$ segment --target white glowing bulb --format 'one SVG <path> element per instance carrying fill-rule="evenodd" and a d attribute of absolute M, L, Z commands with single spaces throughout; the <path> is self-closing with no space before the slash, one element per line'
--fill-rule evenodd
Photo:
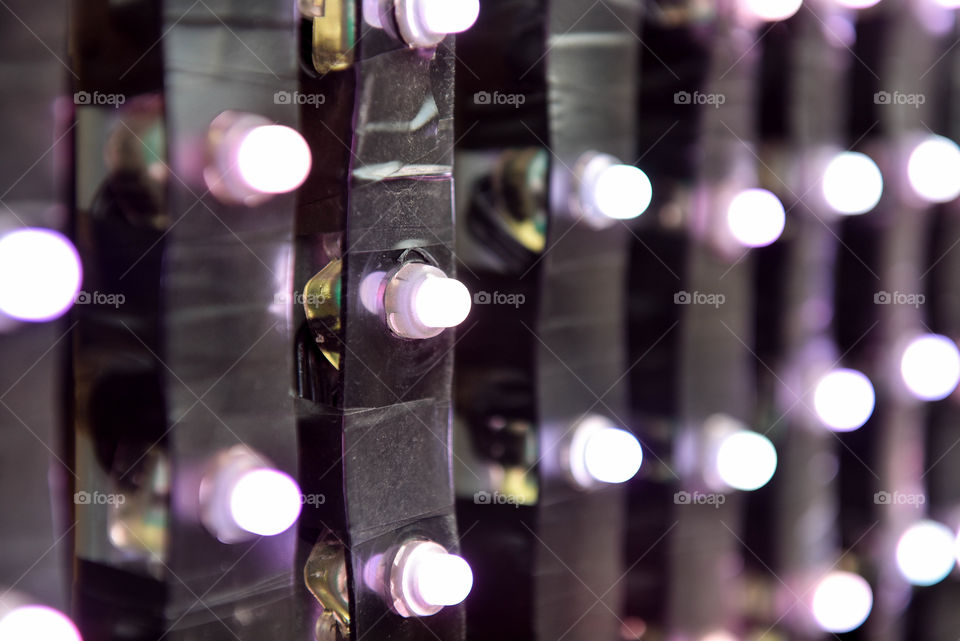
<path fill-rule="evenodd" d="M 730 435 L 723 439 L 717 453 L 717 471 L 722 480 L 732 488 L 747 491 L 755 490 L 763 486 L 772 478 L 777 466 L 777 452 L 770 440 L 761 434 L 750 431 L 740 431 Z"/>
<path fill-rule="evenodd" d="M 642 461 L 642 449 L 637 439 L 630 433 L 622 429 L 607 427 L 596 431 L 587 440 L 584 455 L 585 466 L 589 474 L 597 481 L 605 483 L 623 483 L 632 478 L 640 468 Z"/>
<path fill-rule="evenodd" d="M 30 605 L 15 608 L 0 618 L 0 641 L 82 641 L 81 636 L 72 621 L 66 616 L 53 608 L 37 605 Z"/>
<path fill-rule="evenodd" d="M 883 187 L 882 174 L 874 161 L 864 154 L 856 152 L 842 152 L 834 157 L 827 166 L 823 174 L 822 185 L 823 194 L 828 204 L 838 213 L 846 215 L 863 214 L 873 209 L 878 203 L 882 195 Z"/>
<path fill-rule="evenodd" d="M 229 497 L 230 513 L 237 526 L 248 532 L 263 536 L 271 536 L 286 531 L 299 517 L 302 505 L 300 489 L 295 481 L 288 475 L 277 470 L 265 468 L 257 468 L 243 474 L 232 487 Z"/>
<path fill-rule="evenodd" d="M 429 606 L 449 606 L 461 603 L 470 593 L 473 583 L 473 573 L 467 561 L 460 556 L 437 552 L 424 555 L 418 558 L 413 568 L 417 591 L 421 600 Z"/>
<path fill-rule="evenodd" d="M 817 384 L 814 393 L 814 408 L 821 421 L 829 428 L 837 432 L 853 431 L 862 426 L 872 415 L 875 402 L 875 393 L 870 380 L 861 372 L 850 369 L 836 369 L 823 376 Z"/>
<path fill-rule="evenodd" d="M 931 520 L 922 520 L 913 525 L 900 537 L 896 549 L 896 560 L 899 571 L 907 581 L 914 585 L 927 586 L 940 582 L 950 573 L 955 564 L 954 551 L 954 535 L 946 526 Z"/>
<path fill-rule="evenodd" d="M 607 167 L 599 172 L 590 188 L 593 204 L 599 212 L 611 219 L 623 220 L 636 218 L 648 208 L 652 198 L 652 186 L 649 179 L 643 171 L 632 165 L 617 164 Z"/>
<path fill-rule="evenodd" d="M 866 580 L 856 574 L 842 571 L 832 571 L 817 584 L 814 592 L 812 606 L 812 613 L 819 627 L 825 631 L 835 633 L 848 632 L 860 626 L 869 616 L 873 603 L 872 591 Z"/>
<path fill-rule="evenodd" d="M 909 181 L 915 192 L 924 200 L 937 203 L 950 201 L 960 196 L 960 147 L 951 140 L 940 136 L 930 136 L 914 148 L 909 157 L 907 169 Z"/>
<path fill-rule="evenodd" d="M 82 269 L 78 254 L 72 243 L 59 233 L 48 229 L 25 228 L 8 233 L 0 238 L 0 312 L 19 320 L 39 322 L 55 319 L 65 313 L 74 303 L 79 290 L 82 277 Z"/>
<path fill-rule="evenodd" d="M 623 483 L 635 476 L 642 463 L 643 454 L 641 446 L 635 436 L 628 431 L 615 427 L 606 417 L 594 415 L 583 419 L 574 432 L 569 448 L 567 463 L 570 474 L 579 486 L 587 488 L 599 483 Z"/>
<path fill-rule="evenodd" d="M 463 283 L 455 279 L 435 276 L 427 276 L 416 290 L 412 307 L 413 311 L 419 322 L 429 328 L 442 328 L 455 327 L 464 321 L 470 312 L 472 304 L 470 292 Z"/>
<path fill-rule="evenodd" d="M 310 149 L 303 137 L 296 131 L 288 127 L 279 125 L 265 125 L 253 128 L 243 138 L 237 150 L 236 162 L 239 173 L 244 182 L 253 190 L 262 194 L 277 194 L 289 192 L 298 188 L 305 180 L 310 171 L 312 160 Z"/>
<path fill-rule="evenodd" d="M 935 0 L 937 4 L 944 8 L 949 9 L 955 9 L 960 8 L 960 0 Z"/>
<path fill-rule="evenodd" d="M 900 369 L 903 381 L 914 396 L 923 400 L 938 400 L 946 397 L 955 389 L 960 381 L 960 352 L 954 342 L 945 336 L 932 334 L 919 337 L 909 344 L 902 355 Z"/>
<path fill-rule="evenodd" d="M 864 9 L 869 8 L 878 4 L 880 0 L 835 0 L 838 5 L 853 9 Z"/>
<path fill-rule="evenodd" d="M 796 14 L 802 4 L 802 0 L 742 0 L 743 6 L 748 12 L 762 20 L 770 22 L 784 20 Z"/>
<path fill-rule="evenodd" d="M 426 31 L 437 34 L 447 34 L 458 33 L 468 30 L 476 21 L 479 15 L 480 7 L 479 0 L 417 0 L 417 13 L 422 25 Z"/>
<path fill-rule="evenodd" d="M 771 244 L 779 238 L 785 226 L 785 211 L 779 199 L 772 193 L 763 189 L 748 189 L 737 194 L 731 202 L 727 211 L 727 221 L 728 227 L 735 239 L 741 244 L 748 247 L 761 247 Z"/>

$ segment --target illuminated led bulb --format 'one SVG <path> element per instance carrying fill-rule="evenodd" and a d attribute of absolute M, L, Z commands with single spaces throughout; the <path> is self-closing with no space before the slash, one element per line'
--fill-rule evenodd
<path fill-rule="evenodd" d="M 814 393 L 814 408 L 820 420 L 830 429 L 839 432 L 853 431 L 862 426 L 871 416 L 874 408 L 875 396 L 873 387 L 869 379 L 859 371 L 848 369 L 836 369 L 823 376 L 817 384 Z"/>
<path fill-rule="evenodd" d="M 301 506 L 300 488 L 288 474 L 272 469 L 256 469 L 247 472 L 236 482 L 230 494 L 230 513 L 236 523 L 245 531 L 262 536 L 272 536 L 287 530 L 299 517 Z"/>
<path fill-rule="evenodd" d="M 591 416 L 582 420 L 579 426 L 575 428 L 566 461 L 568 470 L 573 479 L 579 487 L 588 488 L 604 482 L 613 484 L 626 482 L 635 476 L 641 465 L 643 456 L 642 448 L 634 435 L 627 431 L 616 427 L 606 418 L 599 416 Z"/>
<path fill-rule="evenodd" d="M 393 558 L 389 568 L 389 598 L 393 609 L 404 617 L 429 616 L 437 613 L 444 607 L 461 603 L 470 593 L 473 583 L 473 573 L 468 563 L 462 557 L 451 554 L 442 546 L 432 541 L 417 540 L 408 542 L 401 546 Z"/>
<path fill-rule="evenodd" d="M 762 20 L 770 22 L 784 20 L 796 14 L 802 4 L 802 0 L 741 0 L 743 7 L 752 15 Z"/>
<path fill-rule="evenodd" d="M 201 513 L 204 524 L 211 533 L 224 543 L 234 543 L 260 536 L 271 536 L 282 533 L 295 523 L 300 514 L 302 502 L 299 486 L 290 476 L 271 467 L 267 461 L 246 447 L 238 446 L 220 456 L 204 478 L 200 490 Z"/>
<path fill-rule="evenodd" d="M 852 9 L 864 9 L 872 7 L 879 3 L 880 0 L 835 0 L 836 3 L 841 6 Z"/>
<path fill-rule="evenodd" d="M 935 0 L 937 4 L 944 8 L 949 9 L 955 9 L 960 8 L 960 0 Z"/>
<path fill-rule="evenodd" d="M 0 618 L 0 641 L 82 641 L 81 636 L 72 621 L 62 613 L 52 608 L 39 605 L 29 605 L 14 608 Z"/>
<path fill-rule="evenodd" d="M 643 171 L 636 167 L 623 164 L 613 156 L 606 154 L 597 154 L 591 152 L 583 156 L 578 162 L 575 171 L 576 177 L 575 210 L 583 214 L 588 223 L 599 228 L 611 225 L 614 221 L 632 219 L 642 214 L 649 206 L 652 199 L 652 187 L 649 179 Z"/>
<path fill-rule="evenodd" d="M 906 348 L 901 359 L 900 370 L 903 381 L 912 394 L 922 400 L 938 400 L 946 397 L 955 389 L 960 381 L 960 352 L 954 342 L 945 336 L 930 334 L 914 339 Z"/>
<path fill-rule="evenodd" d="M 866 580 L 856 574 L 842 571 L 832 571 L 819 581 L 814 591 L 812 605 L 812 613 L 817 624 L 822 630 L 833 633 L 843 633 L 853 630 L 862 625 L 869 615 L 873 604 L 872 590 Z"/>
<path fill-rule="evenodd" d="M 940 136 L 930 136 L 914 148 L 909 157 L 907 169 L 909 181 L 916 194 L 926 201 L 936 203 L 952 201 L 960 194 L 960 147 L 951 140 Z"/>
<path fill-rule="evenodd" d="M 736 432 L 723 438 L 717 453 L 717 472 L 724 483 L 733 488 L 746 491 L 755 490 L 763 486 L 772 478 L 777 466 L 777 452 L 770 440 L 761 434 L 747 430 Z"/>
<path fill-rule="evenodd" d="M 479 15 L 480 5 L 479 0 L 395 0 L 385 3 L 381 0 L 377 10 L 367 12 L 380 14 L 367 20 L 385 26 L 391 25 L 391 21 L 382 15 L 392 5 L 400 38 L 412 47 L 432 47 L 438 44 L 449 34 L 459 33 L 468 30 L 476 21 Z"/>
<path fill-rule="evenodd" d="M 82 275 L 81 263 L 76 250 L 69 240 L 53 230 L 36 228 L 23 228 L 0 236 L 0 272 L 4 277 L 0 282 L 0 312 L 16 319 L 35 322 L 52 320 L 64 314 L 73 304 L 79 291 Z"/>
<path fill-rule="evenodd" d="M 874 161 L 864 154 L 856 152 L 843 152 L 834 156 L 825 169 L 822 178 L 822 191 L 827 204 L 838 213 L 845 215 L 856 215 L 868 212 L 877 205 L 882 195 L 883 187 L 882 174 Z"/>
<path fill-rule="evenodd" d="M 900 538 L 896 548 L 896 560 L 898 568 L 903 577 L 913 585 L 928 586 L 942 581 L 952 570 L 955 563 L 954 552 L 955 536 L 946 526 L 931 520 L 922 520 L 908 528 Z"/>
<path fill-rule="evenodd" d="M 205 180 L 212 193 L 224 202 L 245 204 L 251 206 L 261 203 L 274 195 L 294 191 L 305 181 L 312 164 L 312 157 L 308 144 L 298 132 L 286 126 L 278 125 L 259 115 L 236 112 L 223 112 L 212 122 L 209 133 L 211 160 L 204 173 Z"/>
<path fill-rule="evenodd" d="M 785 226 L 785 211 L 779 199 L 772 193 L 763 189 L 748 189 L 737 194 L 731 202 L 727 211 L 727 222 L 730 232 L 741 245 L 749 247 L 761 247 L 771 244 L 779 238 Z"/>
<path fill-rule="evenodd" d="M 459 281 L 447 277 L 443 271 L 425 263 L 410 262 L 389 273 L 375 272 L 370 274 L 361 281 L 360 290 L 361 303 L 370 312 L 383 315 L 389 328 L 400 337 L 415 339 L 425 339 L 439 335 L 445 328 L 454 327 L 463 322 L 471 310 L 472 302 L 469 290 Z"/>

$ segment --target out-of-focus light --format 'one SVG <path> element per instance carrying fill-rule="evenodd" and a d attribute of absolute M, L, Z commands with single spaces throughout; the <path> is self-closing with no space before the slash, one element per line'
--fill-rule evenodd
<path fill-rule="evenodd" d="M 827 166 L 823 174 L 822 185 L 823 194 L 829 206 L 839 213 L 845 215 L 855 215 L 869 212 L 877 205 L 882 195 L 883 187 L 882 173 L 872 159 L 860 152 L 842 152 L 834 157 Z"/>
<path fill-rule="evenodd" d="M 748 189 L 737 194 L 731 202 L 727 211 L 727 224 L 734 238 L 741 244 L 748 247 L 761 247 L 771 244 L 779 238 L 785 226 L 785 211 L 779 199 L 772 193 L 763 189 Z"/>
<path fill-rule="evenodd" d="M 907 169 L 909 182 L 918 196 L 927 201 L 936 203 L 952 201 L 960 194 L 960 147 L 950 139 L 939 136 L 930 136 L 914 148 L 909 157 Z"/>
<path fill-rule="evenodd" d="M 414 571 L 417 589 L 424 602 L 433 606 L 447 606 L 459 604 L 469 595 L 473 584 L 473 573 L 467 561 L 460 556 L 444 553 L 434 553 L 422 556 Z"/>
<path fill-rule="evenodd" d="M 582 487 L 589 487 L 598 483 L 623 483 L 634 477 L 642 464 L 643 452 L 639 442 L 630 432 L 613 426 L 605 417 L 592 416 L 583 420 L 574 433 L 569 452 L 569 469 L 575 481 Z"/>
<path fill-rule="evenodd" d="M 929 334 L 915 339 L 906 347 L 901 359 L 900 368 L 903 381 L 912 394 L 921 400 L 938 400 L 946 397 L 955 389 L 960 381 L 960 351 L 952 340 L 942 335 Z"/>
<path fill-rule="evenodd" d="M 955 563 L 954 553 L 955 539 L 954 534 L 945 526 L 932 520 L 923 520 L 911 526 L 900 538 L 896 548 L 896 560 L 898 568 L 905 579 L 913 585 L 926 586 L 940 582 L 951 572 Z"/>
<path fill-rule="evenodd" d="M 424 325 L 431 328 L 444 328 L 455 327 L 464 321 L 470 312 L 472 304 L 470 292 L 463 283 L 455 279 L 429 276 L 422 283 L 414 295 L 413 310 L 419 321 Z"/>
<path fill-rule="evenodd" d="M 82 641 L 81 636 L 72 621 L 66 616 L 53 608 L 37 605 L 30 605 L 15 608 L 0 619 L 0 641 Z"/>
<path fill-rule="evenodd" d="M 444 34 L 460 33 L 469 29 L 476 21 L 479 15 L 480 7 L 479 0 L 416 0 L 417 11 L 424 28 L 431 33 Z"/>
<path fill-rule="evenodd" d="M 761 434 L 750 431 L 740 431 L 723 438 L 717 453 L 717 471 L 721 479 L 732 488 L 747 491 L 755 490 L 763 486 L 772 478 L 777 466 L 777 452 L 770 440 Z"/>
<path fill-rule="evenodd" d="M 934 0 L 937 4 L 944 8 L 949 9 L 955 9 L 960 8 L 960 0 Z"/>
<path fill-rule="evenodd" d="M 617 220 L 626 220 L 636 218 L 647 210 L 652 198 L 652 187 L 649 179 L 644 172 L 635 166 L 618 164 L 606 168 L 599 173 L 592 188 L 593 203 L 601 213 L 609 218 Z"/>
<path fill-rule="evenodd" d="M 854 573 L 839 571 L 834 571 L 825 576 L 817 585 L 814 591 L 812 606 L 812 613 L 818 626 L 825 631 L 833 633 L 843 633 L 853 630 L 862 625 L 869 615 L 873 604 L 872 590 L 866 580 Z"/>
<path fill-rule="evenodd" d="M 295 190 L 304 182 L 311 168 L 312 159 L 309 147 L 299 132 L 285 126 L 277 125 L 267 125 L 254 128 L 244 136 L 238 148 L 236 161 L 241 177 L 251 189 L 263 194 L 279 194 Z"/>
<path fill-rule="evenodd" d="M 74 303 L 80 287 L 82 276 L 81 262 L 74 246 L 68 239 L 53 230 L 36 228 L 25 228 L 10 232 L 0 237 L 0 272 L 4 277 L 0 282 L 0 312 L 19 320 L 37 322 L 52 320 L 64 314 Z"/>
<path fill-rule="evenodd" d="M 230 513 L 237 525 L 245 531 L 262 536 L 272 536 L 287 530 L 299 517 L 302 505 L 300 489 L 295 481 L 288 475 L 277 470 L 261 468 L 246 472 L 235 484 L 230 492 Z"/>
<path fill-rule="evenodd" d="M 606 483 L 622 483 L 634 477 L 642 462 L 642 449 L 637 439 L 630 433 L 620 428 L 601 428 L 590 436 L 586 444 L 584 455 L 586 469 L 594 480 Z"/>
<path fill-rule="evenodd" d="M 725 630 L 714 630 L 699 638 L 699 641 L 738 641 L 737 637 Z"/>
<path fill-rule="evenodd" d="M 841 6 L 852 9 L 864 9 L 872 7 L 879 3 L 881 0 L 835 0 L 836 3 Z"/>
<path fill-rule="evenodd" d="M 873 387 L 869 379 L 859 371 L 848 369 L 836 369 L 823 376 L 817 384 L 814 393 L 814 408 L 820 420 L 830 429 L 840 432 L 853 431 L 862 426 L 871 416 L 874 408 L 875 396 Z"/>
<path fill-rule="evenodd" d="M 744 8 L 752 15 L 762 20 L 770 22 L 784 20 L 796 14 L 802 5 L 802 0 L 741 0 Z"/>
<path fill-rule="evenodd" d="M 581 213 L 589 224 L 598 228 L 609 226 L 616 220 L 629 220 L 641 215 L 650 205 L 653 193 L 649 178 L 642 170 L 634 166 L 621 163 L 617 158 L 609 154 L 587 152 L 578 159 L 574 171 L 576 176 L 573 208 Z"/>

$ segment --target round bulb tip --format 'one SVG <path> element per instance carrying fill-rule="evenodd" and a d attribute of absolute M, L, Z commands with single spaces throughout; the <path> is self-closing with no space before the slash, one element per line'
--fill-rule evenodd
<path fill-rule="evenodd" d="M 427 327 L 436 329 L 455 327 L 464 321 L 468 316 L 472 306 L 471 294 L 464 284 L 455 279 L 435 276 L 427 276 L 419 287 L 415 295 L 413 307 L 414 312 L 420 322 Z"/>
<path fill-rule="evenodd" d="M 623 483 L 633 478 L 641 467 L 643 455 L 641 445 L 634 435 L 625 430 L 613 427 L 604 427 L 597 430 L 588 437 L 583 454 L 585 467 L 592 479 L 599 482 L 612 484 Z"/>
<path fill-rule="evenodd" d="M 262 194 L 280 194 L 295 190 L 306 180 L 313 162 L 309 146 L 299 132 L 289 127 L 278 125 L 264 125 L 253 128 L 243 138 L 237 150 L 236 162 L 241 178 L 253 190 Z"/>
<path fill-rule="evenodd" d="M 302 504 L 300 488 L 290 476 L 277 470 L 266 468 L 259 468 L 247 472 L 237 480 L 230 492 L 230 513 L 237 526 L 250 533 L 262 536 L 272 536 L 284 532 L 296 522 L 301 512 Z"/>

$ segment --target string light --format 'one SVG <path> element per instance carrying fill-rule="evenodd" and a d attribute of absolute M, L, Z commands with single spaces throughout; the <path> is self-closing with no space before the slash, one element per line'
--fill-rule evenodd
<path fill-rule="evenodd" d="M 845 215 L 856 215 L 869 212 L 879 203 L 883 190 L 883 180 L 881 172 L 872 159 L 861 153 L 847 151 L 834 156 L 825 169 L 822 180 L 823 194 L 827 202 L 837 213 Z"/>
<path fill-rule="evenodd" d="M 722 439 L 717 455 L 717 472 L 724 483 L 735 489 L 750 491 L 762 487 L 772 478 L 777 466 L 777 452 L 771 441 L 761 434 L 746 430 L 742 430 L 729 435 Z"/>
<path fill-rule="evenodd" d="M 422 281 L 414 296 L 412 308 L 419 322 L 430 328 L 448 328 L 457 326 L 467 318 L 472 305 L 470 292 L 463 283 L 455 279 L 429 276 Z"/>
<path fill-rule="evenodd" d="M 875 402 L 875 393 L 870 380 L 861 372 L 850 369 L 836 369 L 823 376 L 816 385 L 814 393 L 814 408 L 821 421 L 830 429 L 840 432 L 853 431 L 862 426 L 872 415 Z"/>
<path fill-rule="evenodd" d="M 960 351 L 952 340 L 942 335 L 928 334 L 915 339 L 905 349 L 901 359 L 900 370 L 903 381 L 913 395 L 922 400 L 939 400 L 951 394 L 960 381 Z"/>
<path fill-rule="evenodd" d="M 653 194 L 651 182 L 645 173 L 635 166 L 624 164 L 612 155 L 593 152 L 589 152 L 582 155 L 577 161 L 574 171 L 576 177 L 573 209 L 582 214 L 588 224 L 598 228 L 609 226 L 616 220 L 629 220 L 637 217 L 644 213 L 651 203 Z"/>
<path fill-rule="evenodd" d="M 816 586 L 813 597 L 812 608 L 813 617 L 820 628 L 827 632 L 836 633 L 848 632 L 859 627 L 869 616 L 873 603 L 872 591 L 867 581 L 855 573 L 835 571 L 826 575 Z"/>
<path fill-rule="evenodd" d="M 262 194 L 277 194 L 290 192 L 298 188 L 305 180 L 310 171 L 312 160 L 310 150 L 306 142 L 298 132 L 288 127 L 277 125 L 257 126 L 244 136 L 238 148 L 236 160 L 239 173 L 246 184 L 255 191 Z"/>
<path fill-rule="evenodd" d="M 0 236 L 0 274 L 5 275 L 0 282 L 0 312 L 19 320 L 35 322 L 49 321 L 63 315 L 75 302 L 82 279 L 82 269 L 78 253 L 71 242 L 56 231 L 38 228 L 23 228 Z"/>
<path fill-rule="evenodd" d="M 881 0 L 834 0 L 839 5 L 847 8 L 860 10 L 872 7 L 879 3 Z"/>
<path fill-rule="evenodd" d="M 742 0 L 742 6 L 750 14 L 762 20 L 770 22 L 784 20 L 791 17 L 797 13 L 802 5 L 802 0 Z"/>
<path fill-rule="evenodd" d="M 288 475 L 275 469 L 254 469 L 240 477 L 230 491 L 229 500 L 230 513 L 237 525 L 245 531 L 262 536 L 272 536 L 286 531 L 299 517 L 302 505 L 300 490 L 296 482 Z"/>
<path fill-rule="evenodd" d="M 727 225 L 733 236 L 741 245 L 749 247 L 760 247 L 769 245 L 777 240 L 783 232 L 785 224 L 785 211 L 779 199 L 772 193 L 763 189 L 748 189 L 737 194 L 731 202 L 727 211 Z"/>
<path fill-rule="evenodd" d="M 923 520 L 910 526 L 899 539 L 896 549 L 896 560 L 899 571 L 907 581 L 914 585 L 927 586 L 940 582 L 952 571 L 955 562 L 954 553 L 955 538 L 953 533 L 945 526 L 932 520 Z"/>
<path fill-rule="evenodd" d="M 960 148 L 952 140 L 939 136 L 929 136 L 915 147 L 909 156 L 907 168 L 909 182 L 918 196 L 931 203 L 940 203 L 954 200 L 960 193 Z"/>
<path fill-rule="evenodd" d="M 642 464 L 643 452 L 638 440 L 630 432 L 616 427 L 605 417 L 593 415 L 584 419 L 574 431 L 568 454 L 568 468 L 575 482 L 582 487 L 590 487 L 599 483 L 623 483 L 634 477 Z"/>
<path fill-rule="evenodd" d="M 648 208 L 652 198 L 652 187 L 649 179 L 643 171 L 636 167 L 629 165 L 618 164 L 605 168 L 600 172 L 591 188 L 592 203 L 603 215 L 615 220 L 626 220 L 638 217 Z"/>
<path fill-rule="evenodd" d="M 437 613 L 444 607 L 461 603 L 469 594 L 473 585 L 473 572 L 468 562 L 460 556 L 449 553 L 446 548 L 435 542 L 427 540 L 413 540 L 405 543 L 388 558 L 381 557 L 377 565 L 387 564 L 388 583 L 382 587 L 382 593 L 394 611 L 405 617 L 430 616 Z M 373 585 L 380 587 L 380 580 L 373 580 Z"/>
<path fill-rule="evenodd" d="M 82 641 L 81 636 L 72 621 L 62 613 L 52 608 L 39 605 L 29 605 L 15 608 L 0 618 L 0 641 Z"/>

